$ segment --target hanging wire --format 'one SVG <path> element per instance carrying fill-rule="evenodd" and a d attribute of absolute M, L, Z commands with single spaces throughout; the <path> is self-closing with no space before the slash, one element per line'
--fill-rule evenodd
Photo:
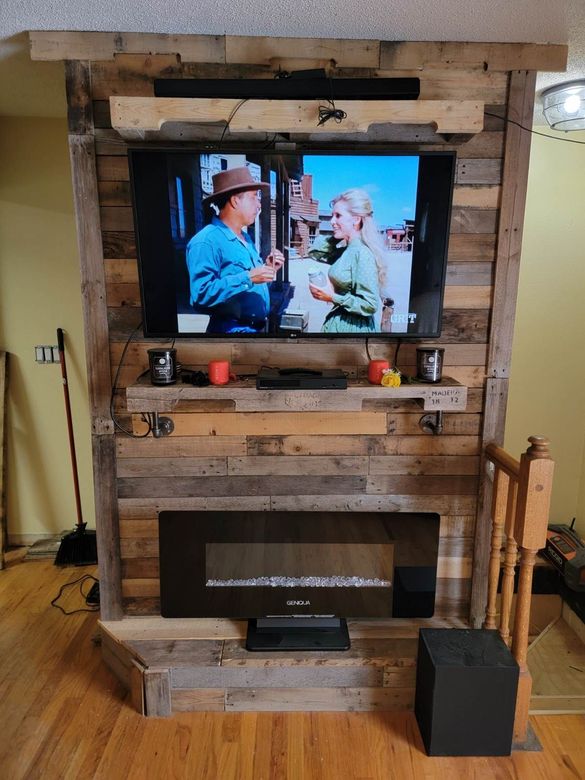
<path fill-rule="evenodd" d="M 230 126 L 230 124 L 236 114 L 239 110 L 250 98 L 244 98 L 236 104 L 236 106 L 232 109 L 224 127 L 219 141 L 219 146 L 221 147 L 226 133 Z"/>
<path fill-rule="evenodd" d="M 116 418 L 114 407 L 114 402 L 120 371 L 128 348 L 132 339 L 142 325 L 141 320 L 134 330 L 129 335 L 124 347 L 116 372 L 112 388 L 110 400 L 110 416 L 116 429 L 128 436 L 135 438 L 145 438 L 151 433 L 153 426 L 153 421 L 150 414 L 142 414 L 141 418 L 146 422 L 148 427 L 146 433 L 142 434 L 136 434 L 132 431 L 126 429 Z M 145 374 L 145 371 L 141 376 Z"/>
<path fill-rule="evenodd" d="M 516 121 L 506 117 L 502 117 L 497 114 L 485 111 L 484 112 L 485 115 L 499 119 L 505 122 L 516 126 L 523 130 L 532 134 L 553 140 L 581 145 L 585 145 L 585 141 L 580 141 L 551 135 L 537 131 L 527 127 Z"/>

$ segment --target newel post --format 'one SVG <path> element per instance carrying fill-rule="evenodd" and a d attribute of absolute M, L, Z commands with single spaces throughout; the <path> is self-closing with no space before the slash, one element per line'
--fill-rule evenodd
<path fill-rule="evenodd" d="M 520 567 L 512 648 L 512 652 L 520 667 L 520 673 L 514 730 L 514 739 L 518 742 L 523 741 L 526 736 L 532 681 L 526 663 L 527 653 L 533 569 L 536 553 L 546 544 L 546 532 L 548 523 L 554 463 L 550 457 L 548 440 L 541 436 L 532 436 L 528 439 L 531 445 L 521 457 L 514 535 L 520 550 Z"/>

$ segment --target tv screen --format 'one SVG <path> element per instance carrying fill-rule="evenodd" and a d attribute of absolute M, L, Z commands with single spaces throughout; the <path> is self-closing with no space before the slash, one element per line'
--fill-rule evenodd
<path fill-rule="evenodd" d="M 129 153 L 145 337 L 347 337 L 376 336 L 430 338 L 440 334 L 455 158 L 454 153 L 399 153 L 395 151 L 311 151 L 278 153 L 273 150 L 214 151 L 136 148 Z"/>

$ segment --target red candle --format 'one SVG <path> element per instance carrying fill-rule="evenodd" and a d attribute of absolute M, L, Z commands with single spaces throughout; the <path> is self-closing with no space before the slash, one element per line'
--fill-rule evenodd
<path fill-rule="evenodd" d="M 368 370 L 368 381 L 372 384 L 380 384 L 384 370 L 391 368 L 388 360 L 377 359 L 369 361 Z"/>

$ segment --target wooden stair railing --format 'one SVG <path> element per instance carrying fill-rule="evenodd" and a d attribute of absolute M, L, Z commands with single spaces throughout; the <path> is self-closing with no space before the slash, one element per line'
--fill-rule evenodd
<path fill-rule="evenodd" d="M 520 667 L 520 674 L 514 724 L 514 742 L 521 743 L 526 739 L 532 679 L 526 663 L 527 655 L 533 569 L 537 552 L 545 546 L 548 521 L 554 464 L 549 454 L 549 441 L 541 436 L 528 437 L 530 446 L 518 462 L 499 446 L 490 443 L 486 448 L 486 458 L 495 466 L 492 499 L 492 526 L 491 549 L 488 578 L 488 598 L 484 628 L 498 629 L 504 641 L 511 646 L 512 653 Z M 519 557 L 519 575 L 513 629 L 509 632 L 514 588 L 514 576 Z M 500 620 L 497 626 L 497 599 L 499 576 L 503 568 L 501 589 Z"/>

